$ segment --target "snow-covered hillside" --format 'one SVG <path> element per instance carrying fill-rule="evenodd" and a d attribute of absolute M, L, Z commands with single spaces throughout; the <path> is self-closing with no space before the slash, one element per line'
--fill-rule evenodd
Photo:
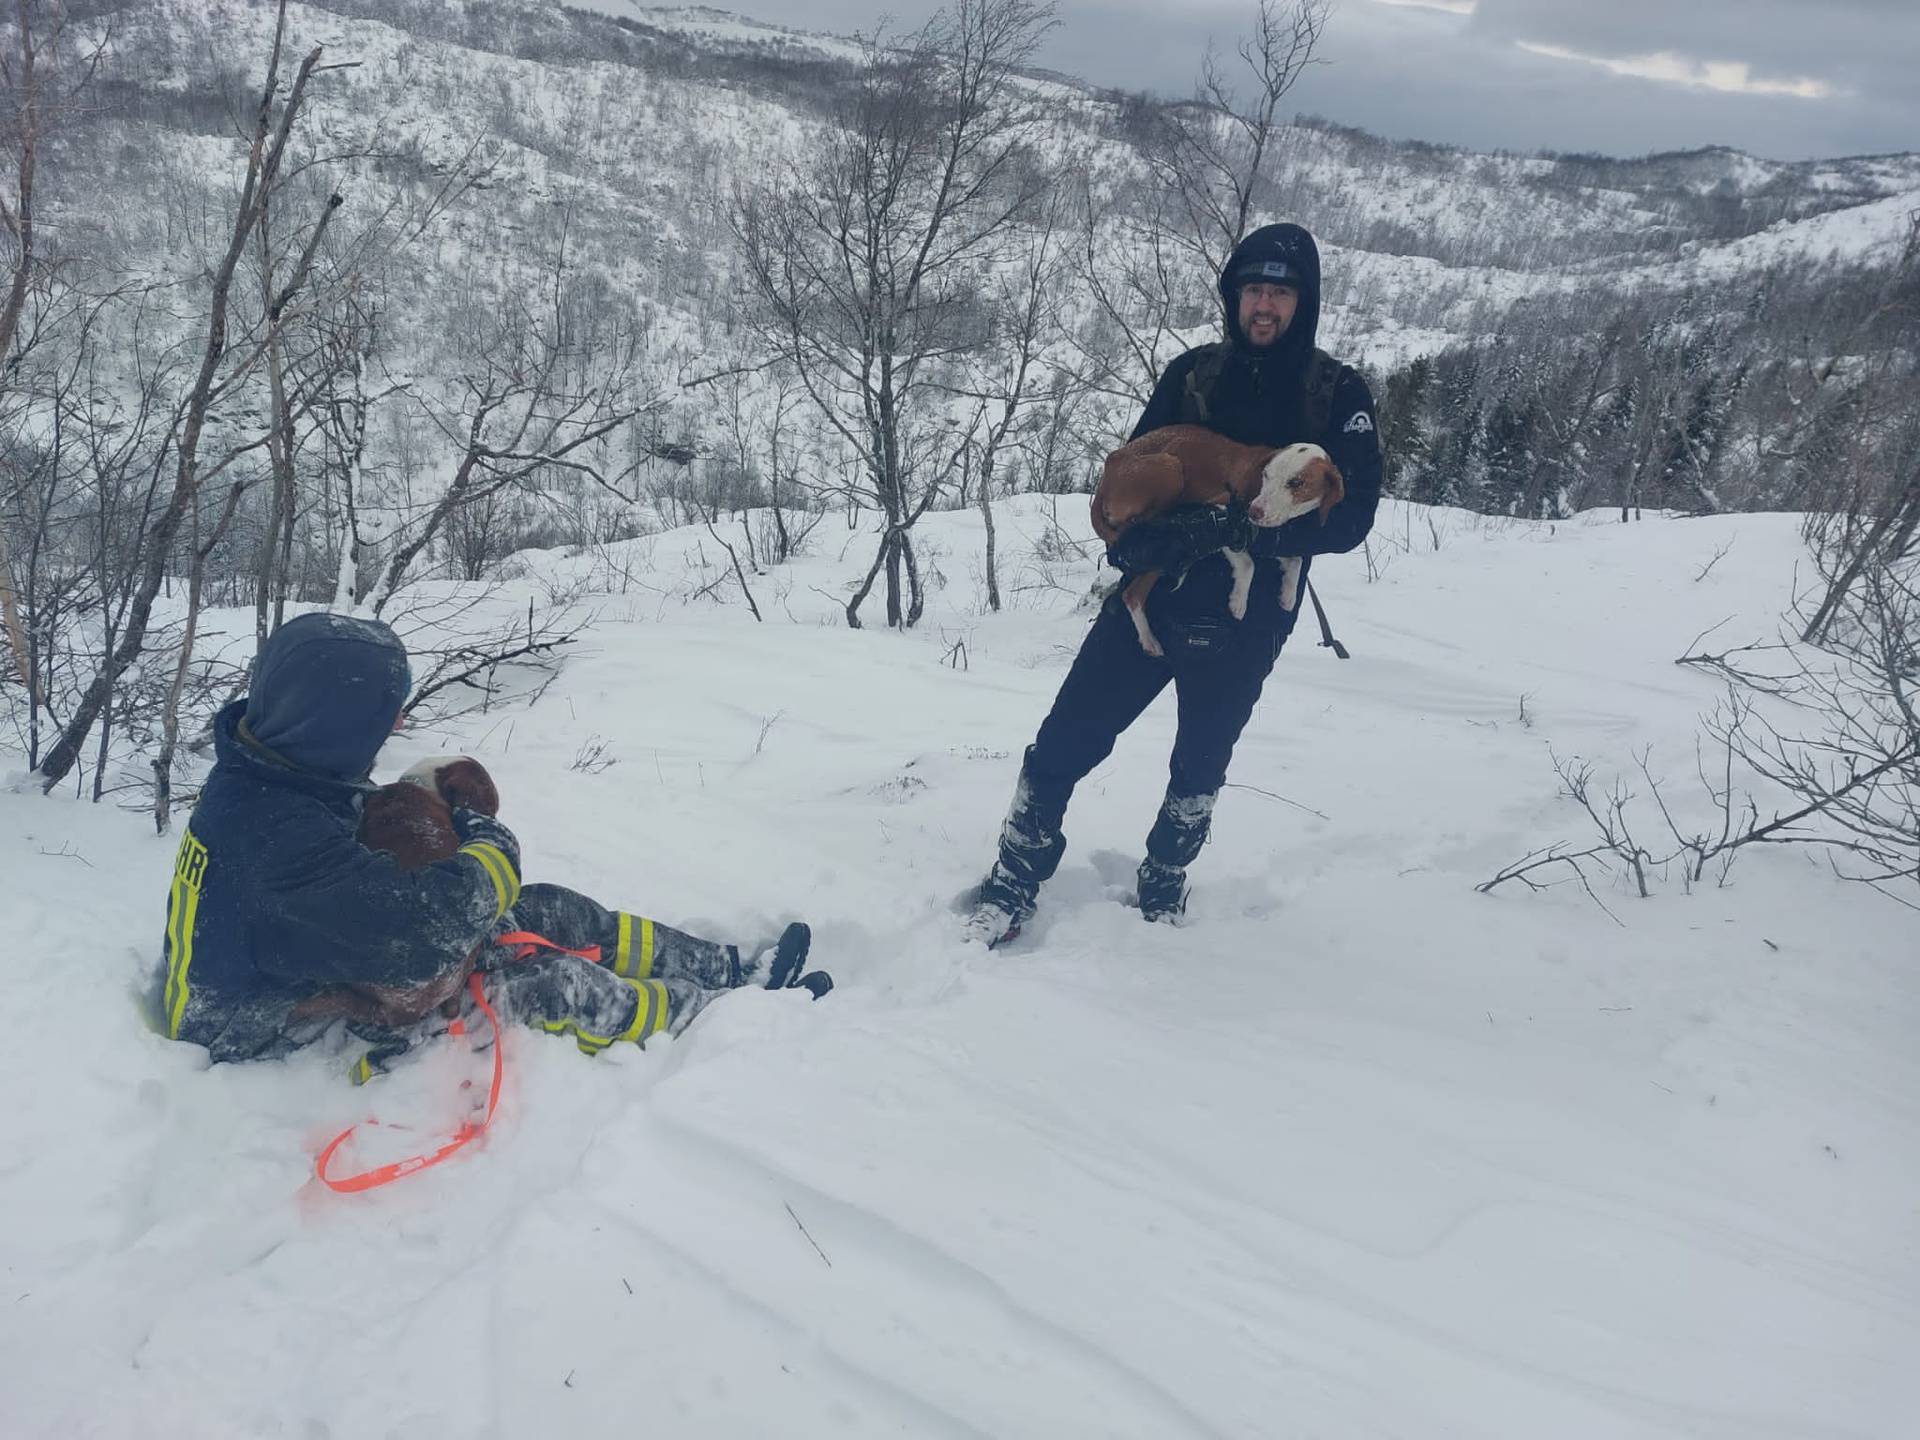
<path fill-rule="evenodd" d="M 490 167 L 484 192 L 437 227 L 390 302 L 429 365 L 449 309 L 518 295 L 538 276 L 565 219 L 570 257 L 643 305 L 662 346 L 724 354 L 738 325 L 728 303 L 738 272 L 726 211 L 738 188 L 774 174 L 780 157 L 819 133 L 835 86 L 860 53 L 847 42 L 705 8 L 654 8 L 601 0 L 602 15 L 532 0 L 447 5 L 441 0 L 312 0 L 289 7 L 291 50 L 322 44 L 346 68 L 327 73 L 311 97 L 316 152 L 340 157 L 370 144 L 386 153 L 380 166 L 345 168 L 343 230 L 365 222 L 396 197 L 431 193 L 471 145 Z M 1349 298 L 1341 337 L 1357 357 L 1386 362 L 1483 332 L 1515 300 L 1531 294 L 1657 292 L 1756 269 L 1783 254 L 1851 258 L 1888 253 L 1920 199 L 1920 153 L 1784 165 L 1720 150 L 1634 160 L 1488 154 L 1383 139 L 1313 122 L 1282 136 L 1271 197 L 1333 247 L 1327 275 Z M 229 117 L 251 101 L 271 38 L 272 9 L 235 0 L 140 0 L 122 7 L 108 69 L 113 100 L 75 134 L 69 164 L 43 167 L 68 248 L 136 255 L 143 266 L 195 262 L 180 216 L 226 209 L 242 152 Z M 1031 86 L 1050 118 L 1037 147 L 1123 197 L 1153 190 L 1116 99 L 1050 77 Z"/>
<path fill-rule="evenodd" d="M 1028 496 L 1000 514 L 1007 613 L 978 613 L 978 518 L 930 515 L 923 564 L 944 578 L 918 631 L 846 631 L 833 619 L 872 542 L 819 529 L 808 556 L 755 582 L 767 624 L 693 594 L 700 533 L 633 541 L 647 584 L 601 602 L 601 624 L 544 694 L 391 743 L 382 777 L 430 751 L 470 749 L 498 776 L 528 869 L 686 926 L 745 939 L 802 914 L 841 986 L 822 1004 L 748 991 L 723 999 L 680 1039 L 588 1060 L 560 1039 L 509 1033 L 507 1094 L 485 1143 L 387 1190 L 341 1198 L 312 1180 L 315 1147 L 370 1112 L 417 1144 L 450 1125 L 480 1064 L 449 1047 L 363 1091 L 345 1085 L 336 1056 L 221 1069 L 143 1029 L 133 999 L 156 952 L 172 847 L 139 816 L 30 793 L 0 793 L 10 963 L 0 966 L 0 1094 L 0 1433 L 10 1437 L 497 1435 L 1168 1437 L 1898 1437 L 1920 1405 L 1919 916 L 1788 849 L 1742 855 L 1725 889 L 1474 894 L 1500 866 L 1587 823 L 1558 790 L 1547 750 L 1626 770 L 1644 748 L 1684 806 L 1710 680 L 1670 663 L 1699 631 L 1733 613 L 1753 636 L 1786 604 L 1799 542 L 1786 516 L 1523 527 L 1389 506 L 1375 537 L 1390 562 L 1370 585 L 1356 556 L 1316 571 L 1351 662 L 1296 639 L 1246 733 L 1184 927 L 1146 927 L 1122 901 L 1163 781 L 1172 705 L 1153 709 L 1076 798 L 1067 860 L 1023 941 L 990 955 L 960 945 L 952 904 L 984 866 L 1018 761 L 1083 629 L 1091 562 L 1061 558 L 1046 501 Z M 575 561 L 531 555 L 521 585 L 544 591 Z"/>

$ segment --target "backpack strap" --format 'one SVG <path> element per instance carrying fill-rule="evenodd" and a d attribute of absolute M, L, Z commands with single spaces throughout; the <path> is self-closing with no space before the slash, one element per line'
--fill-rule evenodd
<path fill-rule="evenodd" d="M 1345 367 L 1325 351 L 1315 348 L 1310 357 L 1304 376 L 1304 413 L 1309 435 L 1315 439 L 1325 434 L 1332 417 L 1333 397 Z"/>
<path fill-rule="evenodd" d="M 1344 660 L 1349 659 L 1350 655 L 1345 646 L 1334 637 L 1318 594 L 1310 579 L 1303 582 L 1314 609 L 1322 635 L 1321 646 L 1331 648 L 1338 658 Z"/>
<path fill-rule="evenodd" d="M 1217 342 L 1198 348 L 1195 361 L 1186 377 L 1180 410 L 1180 422 L 1212 428 L 1210 421 L 1211 412 L 1210 397 L 1224 370 L 1230 348 L 1224 343 Z"/>

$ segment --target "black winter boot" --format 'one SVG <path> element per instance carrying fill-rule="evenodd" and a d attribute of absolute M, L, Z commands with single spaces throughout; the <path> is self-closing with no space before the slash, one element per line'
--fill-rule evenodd
<path fill-rule="evenodd" d="M 1217 791 L 1191 795 L 1175 794 L 1170 786 L 1147 840 L 1146 855 L 1137 873 L 1137 890 L 1142 916 L 1149 921 L 1172 921 L 1184 913 L 1187 896 L 1185 868 L 1196 858 L 1208 838 Z"/>
<path fill-rule="evenodd" d="M 965 937 L 992 948 L 1016 937 L 1035 908 L 1038 884 L 1020 879 L 997 859 L 979 889 L 972 909 L 965 924 Z"/>
<path fill-rule="evenodd" d="M 1184 913 L 1187 899 L 1186 873 L 1183 867 L 1163 864 L 1149 857 L 1142 862 L 1137 873 L 1137 892 L 1142 918 L 1150 922 L 1172 922 Z"/>
<path fill-rule="evenodd" d="M 804 922 L 789 923 L 772 946 L 761 948 L 751 961 L 741 962 L 738 950 L 732 947 L 738 969 L 735 985 L 758 984 L 767 989 L 804 988 L 817 1000 L 834 988 L 829 973 L 820 970 L 804 973 L 811 942 L 810 927 Z"/>
<path fill-rule="evenodd" d="M 998 854 L 981 886 L 966 924 L 966 936 L 991 947 L 1013 937 L 1033 914 L 1041 885 L 1055 873 L 1064 852 L 1066 840 L 1060 828 L 1070 791 L 1037 787 L 1023 765 L 1010 809 L 1002 828 Z"/>
<path fill-rule="evenodd" d="M 810 950 L 811 936 L 810 927 L 803 922 L 793 922 L 786 927 L 776 942 L 773 953 L 769 961 L 765 988 L 773 989 L 789 988 L 798 984 Z"/>

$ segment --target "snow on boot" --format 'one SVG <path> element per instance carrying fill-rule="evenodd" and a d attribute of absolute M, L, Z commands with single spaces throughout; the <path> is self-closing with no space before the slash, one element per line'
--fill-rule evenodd
<path fill-rule="evenodd" d="M 963 925 L 962 936 L 967 942 L 980 944 L 991 950 L 1019 936 L 1022 923 L 1000 905 L 983 900 L 973 908 Z"/>
<path fill-rule="evenodd" d="M 1040 882 L 1008 866 L 1003 853 L 994 863 L 973 897 L 973 906 L 963 926 L 963 939 L 994 948 L 1015 938 L 1034 912 Z"/>
<path fill-rule="evenodd" d="M 751 960 L 742 958 L 737 947 L 730 947 L 735 965 L 734 986 L 757 986 L 768 989 L 792 988 L 800 985 L 811 942 L 811 928 L 804 922 L 795 921 L 786 926 L 777 940 L 754 949 Z"/>
<path fill-rule="evenodd" d="M 1185 871 L 1182 867 L 1163 864 L 1149 857 L 1143 860 L 1137 872 L 1137 892 L 1142 918 L 1150 922 L 1174 923 L 1184 914 L 1187 898 Z"/>

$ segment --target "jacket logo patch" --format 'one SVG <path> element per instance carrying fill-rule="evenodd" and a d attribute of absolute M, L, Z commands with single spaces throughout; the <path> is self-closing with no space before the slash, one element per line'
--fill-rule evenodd
<path fill-rule="evenodd" d="M 1359 411 L 1354 414 L 1342 428 L 1342 433 L 1364 433 L 1373 431 L 1375 427 L 1371 418 L 1365 411 Z"/>

